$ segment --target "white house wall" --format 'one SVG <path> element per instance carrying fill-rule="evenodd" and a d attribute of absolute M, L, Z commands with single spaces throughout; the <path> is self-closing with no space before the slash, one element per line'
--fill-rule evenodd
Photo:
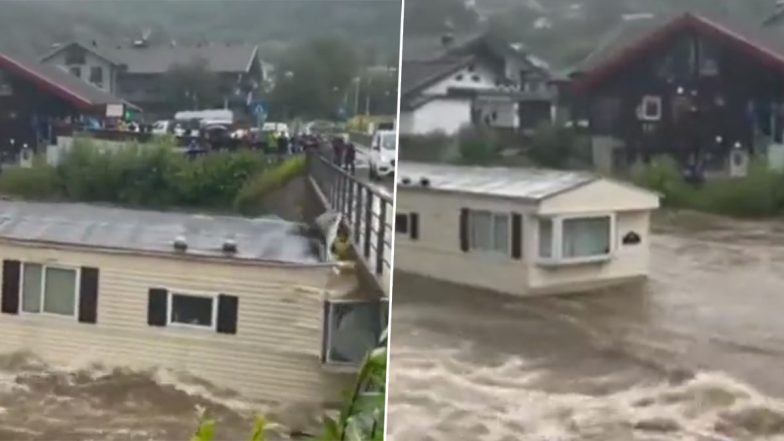
<path fill-rule="evenodd" d="M 409 112 L 401 112 L 400 125 L 401 134 L 415 134 L 422 135 L 437 132 L 441 132 L 450 135 L 457 133 L 461 127 L 471 123 L 471 100 L 466 98 L 453 98 L 436 98 Z"/>
<path fill-rule="evenodd" d="M 111 64 L 105 60 L 86 50 L 85 57 L 85 64 L 81 65 L 73 65 L 81 68 L 81 79 L 86 82 L 90 83 L 90 72 L 92 67 L 101 67 L 103 70 L 103 84 L 100 88 L 105 91 L 111 93 L 115 92 L 116 75 Z M 65 63 L 67 50 L 62 50 L 48 59 L 44 63 L 56 66 L 68 71 L 70 66 Z"/>
<path fill-rule="evenodd" d="M 643 209 L 652 210 L 659 207 L 659 196 L 649 191 L 637 188 L 631 185 L 612 181 L 604 179 L 600 179 L 583 186 L 545 200 L 541 203 L 540 214 L 552 214 L 587 213 L 595 212 L 641 210 Z"/>
<path fill-rule="evenodd" d="M 419 240 L 413 240 L 407 234 L 396 234 L 395 267 L 399 270 L 500 292 L 517 293 L 524 291 L 527 281 L 526 264 L 521 260 L 514 259 L 509 255 L 494 254 L 482 255 L 475 252 L 463 252 L 460 247 L 460 209 L 465 208 L 476 210 L 486 209 L 493 211 L 510 213 L 515 212 L 521 213 L 530 212 L 531 208 L 511 200 L 497 200 L 480 197 L 399 189 L 397 195 L 397 212 L 403 214 L 415 212 L 419 215 Z"/>
<path fill-rule="evenodd" d="M 77 267 L 90 266 L 100 269 L 97 324 L 80 323 L 71 318 L 39 314 L 0 314 L 0 352 L 31 351 L 54 365 L 97 362 L 107 365 L 142 369 L 161 367 L 189 373 L 223 388 L 230 388 L 250 397 L 287 402 L 323 402 L 336 400 L 352 379 L 352 375 L 328 373 L 321 366 L 323 311 L 323 291 L 332 271 L 327 267 L 289 269 L 85 252 L 81 251 L 23 247 L 18 245 L 0 244 L 0 258 Z M 222 334 L 209 330 L 149 326 L 147 322 L 148 289 L 153 287 L 197 293 L 222 293 L 238 296 L 237 334 Z"/>
<path fill-rule="evenodd" d="M 650 229 L 650 211 L 629 211 L 617 213 L 613 242 L 614 246 L 613 255 L 609 261 L 571 265 L 557 267 L 537 265 L 534 261 L 529 262 L 528 278 L 532 294 L 542 294 L 581 291 L 602 287 L 621 280 L 630 280 L 643 278 L 647 275 L 649 267 L 650 245 L 651 238 Z M 622 245 L 622 238 L 630 232 L 635 232 L 641 237 L 641 243 L 633 245 Z"/>
<path fill-rule="evenodd" d="M 480 90 L 495 89 L 498 78 L 496 74 L 492 69 L 485 65 L 477 63 L 473 72 L 465 67 L 436 83 L 431 85 L 419 93 L 425 96 L 440 95 L 444 95 L 452 88 L 478 89 Z M 477 81 L 472 78 L 474 75 L 478 76 Z M 461 75 L 463 79 L 458 79 Z"/>

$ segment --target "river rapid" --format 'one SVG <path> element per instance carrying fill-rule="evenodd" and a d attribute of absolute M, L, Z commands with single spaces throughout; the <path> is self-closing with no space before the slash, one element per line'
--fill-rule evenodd
<path fill-rule="evenodd" d="M 400 273 L 395 276 L 392 318 L 388 432 L 390 441 L 675 441 L 784 440 L 784 221 L 744 222 L 688 213 L 663 212 L 654 222 L 651 277 L 647 283 L 570 296 L 521 299 L 459 287 Z"/>
<path fill-rule="evenodd" d="M 202 380 L 165 370 L 134 371 L 125 369 L 109 369 L 97 365 L 81 366 L 48 366 L 29 353 L 0 354 L 0 441 L 189 441 L 195 432 L 199 412 L 203 410 L 211 418 L 216 420 L 216 439 L 229 441 L 248 440 L 255 417 L 262 414 L 277 426 L 267 437 L 273 441 L 288 439 L 289 430 L 314 429 L 323 409 L 246 400 L 235 393 L 217 388 Z"/>

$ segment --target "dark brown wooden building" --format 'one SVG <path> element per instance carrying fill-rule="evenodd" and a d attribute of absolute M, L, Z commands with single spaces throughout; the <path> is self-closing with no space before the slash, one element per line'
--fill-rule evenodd
<path fill-rule="evenodd" d="M 0 162 L 5 163 L 17 163 L 21 150 L 27 147 L 31 152 L 42 151 L 48 143 L 52 142 L 57 128 L 77 126 L 86 117 L 105 119 L 108 105 L 131 106 L 122 100 L 74 76 L 62 69 L 18 56 L 0 53 Z"/>
<path fill-rule="evenodd" d="M 592 135 L 596 167 L 616 169 L 663 154 L 673 156 L 682 166 L 717 175 L 742 175 L 750 157 L 767 154 L 773 149 L 781 149 L 784 108 L 784 41 L 757 24 L 739 23 L 689 13 L 671 18 L 640 18 L 625 22 L 573 71 L 571 92 L 573 119 L 582 121 Z"/>

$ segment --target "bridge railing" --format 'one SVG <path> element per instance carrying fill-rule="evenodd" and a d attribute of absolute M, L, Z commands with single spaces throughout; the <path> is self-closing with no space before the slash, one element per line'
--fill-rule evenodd
<path fill-rule="evenodd" d="M 392 196 L 382 192 L 357 179 L 321 155 L 315 152 L 308 155 L 308 169 L 309 173 L 332 209 L 342 214 L 344 224 L 348 227 L 352 241 L 359 256 L 363 261 L 369 272 L 375 276 L 382 290 L 388 294 L 391 270 L 394 206 Z"/>

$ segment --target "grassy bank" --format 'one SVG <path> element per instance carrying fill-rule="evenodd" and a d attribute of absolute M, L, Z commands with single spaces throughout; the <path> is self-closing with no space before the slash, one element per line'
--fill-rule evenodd
<path fill-rule="evenodd" d="M 164 141 L 153 145 L 130 145 L 122 149 L 102 152 L 90 140 L 78 140 L 58 166 L 49 166 L 43 158 L 36 158 L 33 167 L 7 169 L 0 176 L 0 194 L 34 200 L 59 201 L 101 202 L 140 207 L 158 208 L 169 207 L 188 207 L 224 210 L 238 210 L 250 214 L 264 196 L 286 184 L 291 179 L 305 171 L 304 157 L 293 158 L 278 164 L 270 164 L 259 152 L 221 152 L 190 159 L 174 150 L 174 145 Z"/>
<path fill-rule="evenodd" d="M 784 214 L 784 174 L 771 170 L 764 161 L 753 162 L 746 177 L 740 178 L 711 180 L 697 186 L 685 181 L 675 162 L 668 158 L 656 158 L 648 165 L 635 169 L 632 174 L 632 179 L 636 184 L 658 192 L 663 196 L 663 205 L 676 208 L 684 208 L 737 217 L 755 218 L 775 216 Z"/>

